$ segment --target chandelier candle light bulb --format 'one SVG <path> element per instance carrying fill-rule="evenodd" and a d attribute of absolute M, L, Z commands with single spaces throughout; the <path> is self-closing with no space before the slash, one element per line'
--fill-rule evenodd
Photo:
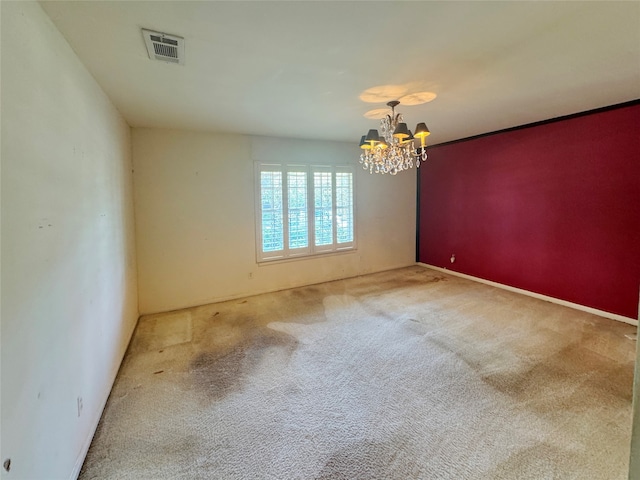
<path fill-rule="evenodd" d="M 430 133 L 425 123 L 418 123 L 414 134 L 409 130 L 400 113 L 395 114 L 395 108 L 400 102 L 395 100 L 387 103 L 391 110 L 391 114 L 386 115 L 381 121 L 380 130 L 383 134 L 381 136 L 376 129 L 370 129 L 367 134 L 361 137 L 360 144 L 362 151 L 359 162 L 363 164 L 363 168 L 371 173 L 378 173 L 395 175 L 399 172 L 413 167 L 415 161 L 416 167 L 420 167 L 420 163 L 427 160 L 426 145 L 426 138 Z"/>

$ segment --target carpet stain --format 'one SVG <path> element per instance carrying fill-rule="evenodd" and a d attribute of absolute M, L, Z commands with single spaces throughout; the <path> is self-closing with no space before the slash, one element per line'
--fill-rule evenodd
<path fill-rule="evenodd" d="M 447 278 L 445 277 L 433 277 L 423 281 L 422 283 L 434 283 L 447 281 Z"/>
<path fill-rule="evenodd" d="M 530 396 L 535 393 L 539 386 L 545 385 L 546 386 L 558 383 L 566 380 L 566 373 L 560 368 L 554 365 L 540 364 L 536 364 L 528 368 L 516 368 L 512 370 L 506 370 L 492 373 L 481 376 L 482 381 L 496 390 L 511 397 L 520 398 L 524 396 Z"/>
<path fill-rule="evenodd" d="M 385 291 L 398 289 L 402 289 L 410 287 L 418 287 L 433 283 L 437 283 L 441 281 L 446 281 L 446 277 L 440 276 L 424 275 L 426 276 L 419 275 L 421 276 L 413 276 L 405 277 L 398 281 L 396 279 L 392 279 L 383 282 L 378 285 L 380 289 Z"/>
<path fill-rule="evenodd" d="M 413 336 L 417 336 L 421 337 L 429 334 L 432 329 L 430 325 L 424 323 L 417 319 L 413 318 L 408 318 L 407 320 L 398 320 L 399 327 L 408 332 Z"/>
<path fill-rule="evenodd" d="M 539 414 L 553 414 L 559 410 L 571 410 L 578 411 L 632 401 L 633 370 L 626 365 L 614 362 L 582 347 L 579 342 L 567 342 L 564 346 L 552 345 L 546 353 L 540 346 L 533 355 L 529 355 L 527 351 L 513 351 L 509 348 L 498 345 L 490 350 L 480 349 L 476 345 L 444 336 L 431 335 L 427 338 L 428 342 L 454 355 L 475 372 L 481 381 L 496 391 L 509 397 Z M 585 387 L 590 391 L 590 395 L 583 395 Z M 514 357 L 510 362 L 509 356 Z"/>
<path fill-rule="evenodd" d="M 142 318 L 124 360 L 80 476 L 82 480 L 93 478 L 127 480 L 173 478 L 343 480 L 423 480 L 427 479 L 490 480 L 573 478 L 596 480 L 623 480 L 627 479 L 634 344 L 623 337 L 637 328 L 495 289 L 416 267 L 251 297 L 242 304 L 240 299 Z"/>
<path fill-rule="evenodd" d="M 301 288 L 297 288 L 286 292 L 288 299 L 298 307 L 303 307 L 307 309 L 315 309 L 322 308 L 324 295 L 318 287 L 303 287 Z"/>
<path fill-rule="evenodd" d="M 490 474 L 488 478 L 497 478 L 495 479 L 509 478 L 514 472 L 518 472 L 518 480 L 533 480 L 558 478 L 559 470 L 557 466 L 559 463 L 564 464 L 565 468 L 571 471 L 571 465 L 575 460 L 575 456 L 564 450 L 545 442 L 541 442 L 513 453 L 504 461 L 497 465 L 495 471 Z"/>
<path fill-rule="evenodd" d="M 315 286 L 309 286 L 307 287 L 302 287 L 293 289 L 289 291 L 293 296 L 302 297 L 309 298 L 307 297 L 312 297 L 312 298 L 320 296 L 320 289 Z"/>
<path fill-rule="evenodd" d="M 347 446 L 330 456 L 319 473 L 315 480 L 367 480 L 401 478 L 393 474 L 392 467 L 398 450 L 393 443 L 379 443 L 368 441 L 364 441 Z"/>
<path fill-rule="evenodd" d="M 176 436 L 172 437 L 167 443 L 160 443 L 161 454 L 166 455 L 177 456 L 183 458 L 194 452 L 199 452 L 202 448 L 202 438 L 196 435 L 190 434 L 192 435 Z"/>
<path fill-rule="evenodd" d="M 190 363 L 189 370 L 194 386 L 212 400 L 219 400 L 225 397 L 230 393 L 242 388 L 246 377 L 266 356 L 273 349 L 282 349 L 289 357 L 296 349 L 299 343 L 295 338 L 285 333 L 273 330 L 263 326 L 256 326 L 248 322 L 243 325 L 247 328 L 242 337 L 234 344 L 221 346 L 211 351 L 199 352 Z"/>
<path fill-rule="evenodd" d="M 553 411 L 559 408 L 569 408 L 574 410 L 609 405 L 616 401 L 630 402 L 633 378 L 630 369 L 587 351 L 574 344 L 570 344 L 559 351 L 531 365 L 525 369 L 520 368 L 481 376 L 483 381 L 497 390 L 521 401 L 527 401 L 541 412 Z M 580 393 L 585 386 L 592 393 L 587 396 Z M 551 391 L 555 392 L 553 396 L 547 395 Z"/>

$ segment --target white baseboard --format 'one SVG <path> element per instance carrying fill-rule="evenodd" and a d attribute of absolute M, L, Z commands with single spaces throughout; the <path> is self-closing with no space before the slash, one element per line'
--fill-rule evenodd
<path fill-rule="evenodd" d="M 231 295 L 226 295 L 193 300 L 188 304 L 176 304 L 166 305 L 160 308 L 155 308 L 151 310 L 142 310 L 139 315 L 144 316 L 173 312 L 185 309 L 234 300 L 292 289 L 310 286 L 318 284 L 355 278 L 366 275 L 384 272 L 412 266 L 415 263 L 407 263 L 393 266 L 384 266 L 381 270 L 361 271 L 354 273 L 350 273 L 345 276 L 338 275 L 335 278 L 331 277 L 324 279 L 313 281 L 309 283 L 304 282 L 278 286 L 274 288 L 266 288 L 247 291 Z M 267 266 L 273 263 L 266 263 Z M 265 267 L 265 264 L 260 265 Z"/>
<path fill-rule="evenodd" d="M 97 429 L 100 420 L 108 399 L 108 395 L 104 401 L 102 406 L 99 410 L 97 417 L 97 419 L 93 419 L 92 423 L 93 427 L 89 436 L 85 440 L 80 453 L 76 460 L 76 462 L 69 478 L 71 480 L 77 480 L 83 465 L 89 449 Z"/>
<path fill-rule="evenodd" d="M 480 278 L 439 267 L 419 262 L 417 262 L 417 265 L 452 275 L 492 286 L 546 301 L 586 312 L 636 326 L 638 326 L 638 320 L 593 308 L 541 294 Z"/>
<path fill-rule="evenodd" d="M 85 440 L 79 455 L 76 460 L 75 464 L 68 480 L 77 480 L 81 471 L 83 465 L 96 432 L 103 413 L 109 398 L 118 373 L 123 362 L 127 352 L 140 317 L 138 313 L 136 320 L 128 333 L 126 346 L 119 360 L 118 366 L 111 374 L 111 379 L 107 393 L 103 400 L 101 407 L 96 413 L 91 424 L 92 426 L 90 433 Z"/>

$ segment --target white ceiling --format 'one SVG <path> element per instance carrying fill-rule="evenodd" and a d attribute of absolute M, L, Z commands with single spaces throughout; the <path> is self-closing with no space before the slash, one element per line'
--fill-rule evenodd
<path fill-rule="evenodd" d="M 411 129 L 419 121 L 425 121 L 431 130 L 430 144 L 452 140 L 640 98 L 640 2 L 397 2 L 266 1 L 254 2 L 122 1 L 53 1 L 40 3 L 55 24 L 131 126 L 231 132 L 288 137 L 356 141 L 370 128 L 376 128 L 378 121 L 364 118 L 363 113 L 385 105 L 366 103 L 358 98 L 366 89 L 382 85 L 403 85 L 408 93 L 427 90 L 438 94 L 434 100 L 424 105 L 399 107 Z M 180 66 L 149 60 L 140 31 L 142 27 L 185 37 L 186 65 Z"/>

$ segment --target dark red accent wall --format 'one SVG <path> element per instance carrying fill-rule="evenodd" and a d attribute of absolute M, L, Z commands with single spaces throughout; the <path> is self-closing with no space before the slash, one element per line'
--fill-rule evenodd
<path fill-rule="evenodd" d="M 419 225 L 418 258 L 421 262 L 636 319 L 640 281 L 640 105 L 636 102 L 616 108 L 430 148 L 428 162 L 420 167 Z M 455 263 L 449 263 L 452 253 L 456 258 Z"/>

